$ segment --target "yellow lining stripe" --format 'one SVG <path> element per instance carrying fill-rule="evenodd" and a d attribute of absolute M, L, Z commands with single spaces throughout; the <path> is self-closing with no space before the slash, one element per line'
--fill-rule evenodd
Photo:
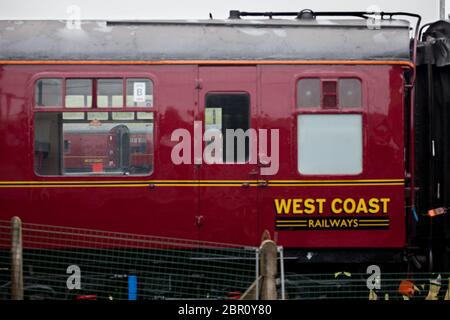
<path fill-rule="evenodd" d="M 270 180 L 270 182 L 285 182 L 287 183 L 292 182 L 404 182 L 404 179 L 361 179 L 357 180 Z"/>
<path fill-rule="evenodd" d="M 276 227 L 307 227 L 307 224 L 288 224 L 278 225 L 277 223 Z M 368 227 L 372 226 L 377 227 L 389 226 L 389 224 L 361 224 L 361 223 L 357 225 L 360 226 Z M 310 229 L 319 229 L 321 228 L 315 227 L 310 227 Z M 353 227 L 353 229 L 357 229 L 357 227 Z"/>
<path fill-rule="evenodd" d="M 355 183 L 351 183 L 353 184 L 347 183 L 331 183 L 311 184 L 271 184 L 269 181 L 268 185 L 272 187 L 282 186 L 285 187 L 307 186 L 313 187 L 332 186 L 402 186 L 405 184 L 403 183 L 359 183 L 361 184 Z"/>
<path fill-rule="evenodd" d="M 318 220 L 324 217 L 317 217 L 313 218 L 306 218 L 302 220 L 295 220 L 293 219 L 289 220 L 276 220 L 276 223 L 306 223 L 306 220 Z M 377 220 L 366 220 L 361 219 L 357 220 L 362 223 L 384 223 L 389 222 L 389 219 Z M 339 216 L 337 217 L 330 217 L 330 219 L 336 219 L 349 220 Z M 348 218 L 351 219 L 357 219 L 359 218 Z"/>
<path fill-rule="evenodd" d="M 182 183 L 215 182 L 227 182 L 244 183 L 242 182 L 256 183 L 266 181 L 264 180 L 197 180 L 102 180 L 94 181 L 90 180 L 64 181 L 53 180 L 39 181 L 0 181 L 0 184 L 40 184 L 57 183 L 61 184 L 80 183 L 93 183 L 91 184 L 100 183 Z M 404 179 L 371 179 L 367 180 L 268 180 L 268 183 L 310 183 L 323 182 L 327 183 L 340 182 L 340 183 L 353 182 L 368 183 L 373 182 L 375 183 L 380 182 L 391 183 L 395 183 L 399 182 L 404 183 Z"/>
<path fill-rule="evenodd" d="M 298 225 L 300 224 L 293 224 L 291 225 L 283 225 L 279 226 L 281 225 L 276 225 L 276 227 L 307 227 L 307 225 L 306 224 L 300 225 L 302 224 Z M 314 229 L 316 228 L 312 228 L 310 229 Z"/>
<path fill-rule="evenodd" d="M 52 188 L 77 187 L 144 187 L 148 187 L 152 185 L 160 187 L 230 187 L 243 186 L 243 184 L 254 187 L 266 181 L 262 180 L 203 180 L 199 181 L 195 180 L 124 180 L 72 181 L 48 181 L 0 181 L 0 188 L 37 188 L 41 187 Z M 267 185 L 271 187 L 313 187 L 336 186 L 404 186 L 404 180 L 400 179 L 383 180 L 378 180 L 285 180 L 277 180 L 267 181 Z"/>
<path fill-rule="evenodd" d="M 40 184 L 36 185 L 32 184 L 2 185 L 0 185 L 0 188 L 18 188 L 47 187 L 149 187 L 149 185 L 153 185 L 156 187 L 230 187 L 243 186 L 241 183 L 237 184 L 162 184 L 149 183 L 145 184 Z M 319 185 L 276 185 L 270 187 L 323 187 L 327 186 L 331 187 L 336 186 L 377 186 L 399 186 L 402 184 L 387 184 L 379 185 L 381 184 L 372 185 L 366 184 L 360 185 L 356 184 L 352 185 L 348 184 L 321 184 Z M 256 184 L 249 184 L 248 186 L 256 187 Z"/>

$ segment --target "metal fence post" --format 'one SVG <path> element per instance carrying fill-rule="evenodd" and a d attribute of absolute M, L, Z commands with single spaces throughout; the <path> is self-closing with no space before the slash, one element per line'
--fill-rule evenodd
<path fill-rule="evenodd" d="M 24 293 L 23 292 L 23 261 L 22 238 L 22 225 L 21 221 L 19 217 L 13 217 L 11 220 L 11 300 L 23 300 Z"/>
<path fill-rule="evenodd" d="M 281 290 L 281 299 L 284 300 L 285 300 L 285 282 L 284 263 L 284 258 L 283 247 L 279 246 L 278 249 L 280 257 L 280 272 Z"/>
<path fill-rule="evenodd" d="M 256 280 L 255 278 L 256 283 L 256 287 L 255 300 L 259 300 L 260 297 L 259 288 L 260 275 L 259 270 L 259 258 L 260 260 L 259 253 L 259 248 L 257 248 L 256 251 L 256 262 L 255 266 L 256 270 Z"/>

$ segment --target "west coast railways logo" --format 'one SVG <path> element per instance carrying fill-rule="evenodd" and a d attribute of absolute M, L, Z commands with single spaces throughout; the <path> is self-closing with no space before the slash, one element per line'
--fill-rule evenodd
<path fill-rule="evenodd" d="M 367 199 L 361 198 L 357 199 L 353 198 L 335 198 L 331 199 L 319 198 L 290 198 L 274 199 L 274 206 L 276 214 L 275 225 L 276 229 L 281 230 L 347 230 L 370 229 L 389 229 L 390 224 L 389 209 L 390 198 L 373 198 Z"/>

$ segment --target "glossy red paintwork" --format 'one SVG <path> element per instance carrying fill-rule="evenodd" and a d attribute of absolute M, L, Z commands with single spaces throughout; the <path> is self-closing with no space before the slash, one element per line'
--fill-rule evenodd
<path fill-rule="evenodd" d="M 257 245 L 264 230 L 268 229 L 277 239 L 279 244 L 291 248 L 399 248 L 405 246 L 404 185 L 368 186 L 317 186 L 313 187 L 271 186 L 270 180 L 321 180 L 404 179 L 404 89 L 403 68 L 399 66 L 306 65 L 214 66 L 181 65 L 173 66 L 69 65 L 21 66 L 0 66 L 0 181 L 90 181 L 239 180 L 269 180 L 268 186 L 203 186 L 75 187 L 17 186 L 0 188 L 0 220 L 17 215 L 27 222 L 206 240 Z M 35 174 L 33 168 L 33 90 L 35 80 L 44 76 L 80 76 L 91 77 L 114 76 L 131 76 L 136 75 L 150 77 L 154 82 L 154 113 L 155 128 L 154 173 L 145 177 L 122 176 L 114 177 L 41 177 Z M 337 77 L 346 76 L 361 78 L 363 85 L 363 99 L 364 149 L 363 172 L 356 176 L 302 176 L 297 172 L 296 111 L 296 81 L 303 76 Z M 193 134 L 193 120 L 202 120 L 204 115 L 204 95 L 210 91 L 247 92 L 251 98 L 251 124 L 253 128 L 280 129 L 280 168 L 275 176 L 258 176 L 259 167 L 255 164 L 216 165 L 172 164 L 171 151 L 176 142 L 170 141 L 174 129 L 184 128 Z M 390 211 L 391 225 L 389 230 L 331 231 L 276 231 L 273 198 L 357 197 L 358 198 L 391 197 Z"/>

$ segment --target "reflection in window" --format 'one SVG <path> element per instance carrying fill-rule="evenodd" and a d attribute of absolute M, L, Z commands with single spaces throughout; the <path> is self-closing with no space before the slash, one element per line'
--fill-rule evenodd
<path fill-rule="evenodd" d="M 241 135 L 246 133 L 250 125 L 250 99 L 248 94 L 206 94 L 205 119 L 205 130 L 221 130 L 223 138 L 222 152 L 224 163 L 241 163 L 249 160 L 249 137 Z M 228 141 L 227 129 L 232 129 L 236 134 L 231 137 L 233 141 Z"/>
<path fill-rule="evenodd" d="M 150 80 L 146 79 L 126 79 L 126 106 L 131 107 L 153 107 L 153 84 Z"/>
<path fill-rule="evenodd" d="M 320 79 L 316 78 L 306 78 L 298 81 L 297 90 L 298 90 L 297 95 L 297 107 L 301 108 L 308 107 L 320 107 L 321 93 L 321 83 Z"/>
<path fill-rule="evenodd" d="M 114 107 L 119 107 L 119 108 L 123 106 L 123 83 L 122 79 L 97 79 L 97 107 L 101 108 Z"/>
<path fill-rule="evenodd" d="M 361 107 L 362 104 L 361 99 L 361 80 L 354 78 L 350 78 L 346 79 L 344 78 L 339 80 L 339 101 L 340 107 Z"/>
<path fill-rule="evenodd" d="M 35 87 L 35 105 L 39 107 L 45 106 L 56 107 L 61 107 L 62 103 L 62 79 L 41 79 L 36 82 Z"/>
<path fill-rule="evenodd" d="M 43 175 L 55 175 L 59 174 L 60 163 L 61 157 L 59 124 L 61 123 L 61 113 L 57 112 L 37 112 L 35 115 L 34 142 L 34 151 L 35 155 L 34 160 L 34 165 L 36 173 Z"/>
<path fill-rule="evenodd" d="M 66 79 L 66 90 L 65 103 L 66 107 L 73 108 L 81 108 L 86 107 L 90 108 L 92 105 L 92 79 Z"/>
<path fill-rule="evenodd" d="M 362 116 L 359 114 L 323 114 L 319 115 L 303 114 L 298 116 L 298 168 L 300 173 L 305 174 L 328 175 L 357 174 L 362 172 Z"/>
<path fill-rule="evenodd" d="M 153 116 L 146 115 L 147 120 L 132 120 L 128 121 L 112 120 L 112 113 L 91 113 L 95 116 L 88 115 L 83 118 L 92 120 L 63 119 L 62 113 L 50 113 L 36 112 L 35 117 L 35 172 L 40 175 L 146 175 L 153 171 Z"/>

